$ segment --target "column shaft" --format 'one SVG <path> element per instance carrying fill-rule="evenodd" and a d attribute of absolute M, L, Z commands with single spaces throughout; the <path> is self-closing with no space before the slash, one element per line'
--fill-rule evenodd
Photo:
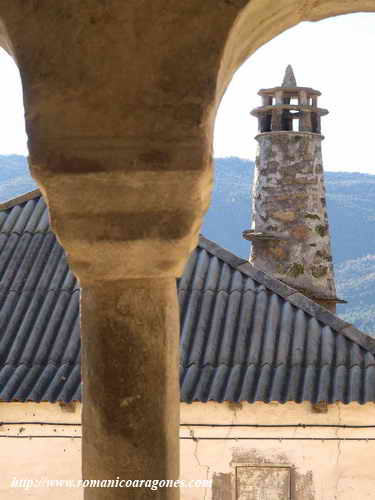
<path fill-rule="evenodd" d="M 112 479 L 129 480 L 178 479 L 179 469 L 178 427 L 179 423 L 178 342 L 178 310 L 175 279 L 131 280 L 101 283 L 82 290 L 81 307 L 83 402 L 83 479 L 107 480 Z M 179 498 L 178 488 L 166 488 L 155 491 L 144 487 L 134 488 L 85 488 L 85 500 L 152 499 L 175 500 Z"/>

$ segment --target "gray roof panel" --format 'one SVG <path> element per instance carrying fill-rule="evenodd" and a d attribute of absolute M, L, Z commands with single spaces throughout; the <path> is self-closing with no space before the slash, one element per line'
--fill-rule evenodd
<path fill-rule="evenodd" d="M 256 269 L 248 263 L 202 237 L 198 246 L 192 254 L 178 285 L 181 319 L 181 350 L 180 369 L 181 399 L 185 402 L 202 401 L 294 402 L 309 401 L 375 402 L 375 341 L 291 288 Z M 81 399 L 79 316 L 79 284 L 69 270 L 66 257 L 49 226 L 48 210 L 39 193 L 35 192 L 8 203 L 0 213 L 0 399 L 7 401 L 71 401 Z"/>

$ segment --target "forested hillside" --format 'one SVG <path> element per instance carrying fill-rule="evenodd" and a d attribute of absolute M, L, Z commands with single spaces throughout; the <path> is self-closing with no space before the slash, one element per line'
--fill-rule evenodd
<path fill-rule="evenodd" d="M 13 155 L 6 156 L 0 155 L 0 202 L 5 201 L 25 192 L 35 189 L 36 185 L 29 173 L 25 156 Z"/>
<path fill-rule="evenodd" d="M 338 306 L 339 315 L 366 332 L 375 334 L 375 175 L 352 173 L 340 173 L 326 172 L 327 202 L 330 222 L 338 295 L 348 301 L 347 305 Z M 202 231 L 205 236 L 215 241 L 240 256 L 247 258 L 250 250 L 250 243 L 242 239 L 242 231 L 251 227 L 251 188 L 255 163 L 233 157 L 215 159 L 215 186 L 211 206 L 205 218 Z M 23 156 L 0 156 L 0 202 L 36 188 L 28 172 L 26 160 Z"/>

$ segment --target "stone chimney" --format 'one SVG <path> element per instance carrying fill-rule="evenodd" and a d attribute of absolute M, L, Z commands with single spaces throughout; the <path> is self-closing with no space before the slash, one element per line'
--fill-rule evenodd
<path fill-rule="evenodd" d="M 325 193 L 321 146 L 321 117 L 327 114 L 327 110 L 319 108 L 317 102 L 320 92 L 306 87 L 298 87 L 291 66 L 288 66 L 281 87 L 260 90 L 259 94 L 262 98 L 262 106 L 253 110 L 252 115 L 256 116 L 259 122 L 258 147 L 253 193 L 253 218 L 252 229 L 244 232 L 244 238 L 252 241 L 250 261 L 258 268 L 291 286 L 321 305 L 334 312 L 337 304 L 343 302 L 336 295 Z"/>

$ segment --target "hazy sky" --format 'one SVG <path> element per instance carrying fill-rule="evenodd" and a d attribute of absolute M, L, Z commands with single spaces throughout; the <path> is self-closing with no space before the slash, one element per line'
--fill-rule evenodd
<path fill-rule="evenodd" d="M 217 118 L 215 132 L 215 156 L 237 156 L 254 159 L 256 147 L 257 120 L 249 115 L 250 110 L 260 104 L 260 97 L 256 94 L 260 88 L 272 87 L 281 84 L 286 65 L 292 63 L 298 85 L 312 87 L 321 91 L 320 106 L 328 108 L 331 113 L 322 120 L 322 131 L 326 138 L 323 144 L 324 166 L 328 171 L 351 171 L 375 173 L 374 146 L 375 142 L 375 67 L 372 56 L 375 45 L 375 14 L 365 13 L 342 16 L 315 23 L 304 23 L 285 32 L 258 50 L 236 73 L 222 101 Z M 0 154 L 27 154 L 26 139 L 24 128 L 21 85 L 17 68 L 9 56 L 1 51 L 0 56 L 0 69 L 2 89 L 0 96 Z"/>

